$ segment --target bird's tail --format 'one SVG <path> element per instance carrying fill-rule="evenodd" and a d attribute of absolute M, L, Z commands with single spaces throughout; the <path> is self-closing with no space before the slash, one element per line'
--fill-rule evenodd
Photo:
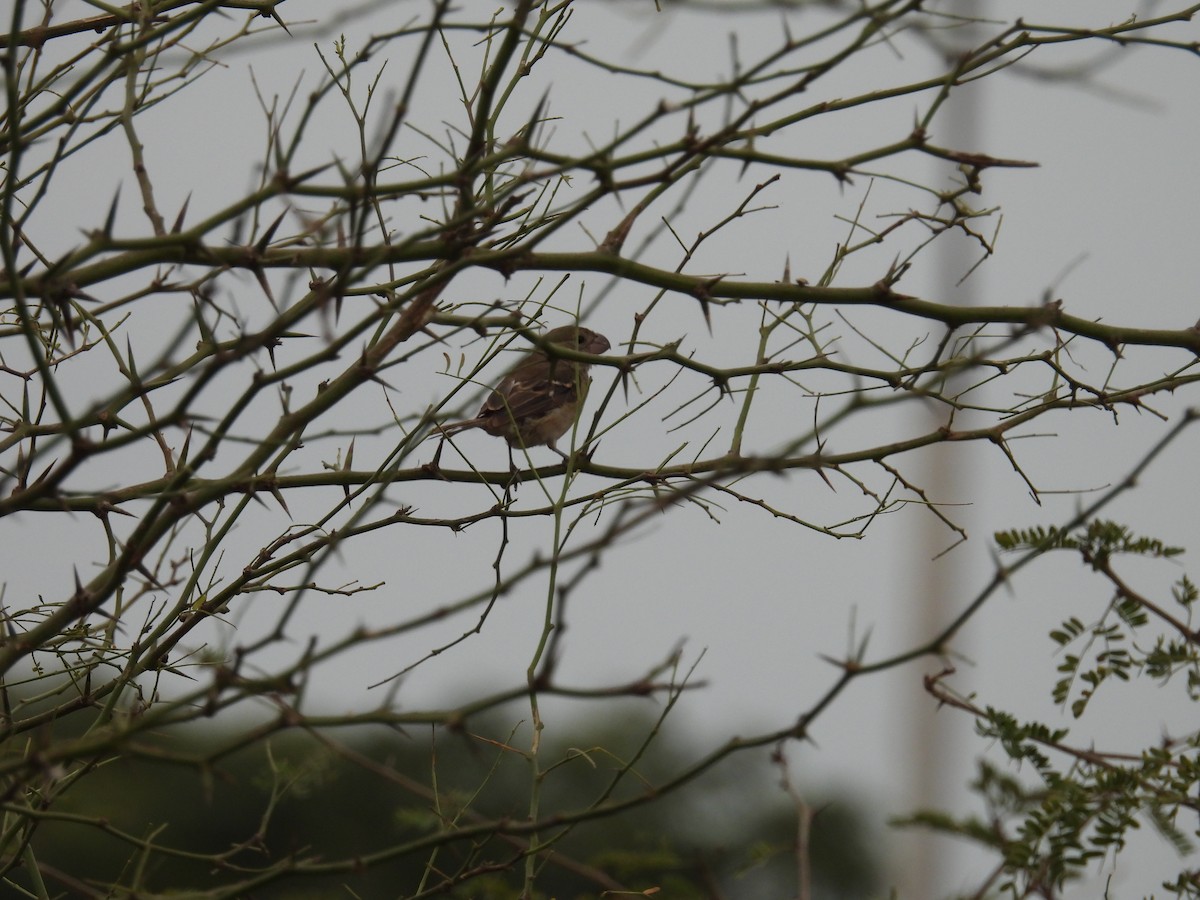
<path fill-rule="evenodd" d="M 477 419 L 469 419 L 446 423 L 439 423 L 434 425 L 425 439 L 426 441 L 435 437 L 440 438 L 444 438 L 475 427 L 478 427 L 479 423 Z"/>

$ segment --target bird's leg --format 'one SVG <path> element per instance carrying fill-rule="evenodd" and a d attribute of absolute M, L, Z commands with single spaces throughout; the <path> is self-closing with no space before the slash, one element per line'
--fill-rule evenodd
<path fill-rule="evenodd" d="M 572 455 L 564 452 L 557 447 L 555 441 L 549 441 L 546 445 L 550 450 L 560 456 L 565 463 L 569 463 Z"/>
<path fill-rule="evenodd" d="M 509 470 L 510 476 L 508 481 L 505 486 L 505 493 L 507 498 L 510 488 L 514 494 L 520 482 L 517 476 L 520 471 L 516 464 L 514 454 L 514 447 L 510 444 L 508 448 L 509 452 Z"/>

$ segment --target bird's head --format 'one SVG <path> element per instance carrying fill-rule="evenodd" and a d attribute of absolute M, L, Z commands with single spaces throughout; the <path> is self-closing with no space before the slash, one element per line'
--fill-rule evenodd
<path fill-rule="evenodd" d="M 553 329 L 543 337 L 546 342 L 571 348 L 583 353 L 597 355 L 602 354 L 610 349 L 611 345 L 608 339 L 603 335 L 589 329 L 574 325 L 567 325 Z"/>

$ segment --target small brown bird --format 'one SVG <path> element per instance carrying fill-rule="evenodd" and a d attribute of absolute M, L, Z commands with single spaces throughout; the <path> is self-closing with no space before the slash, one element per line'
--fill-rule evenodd
<path fill-rule="evenodd" d="M 474 418 L 437 426 L 436 432 L 447 435 L 477 427 L 491 435 L 504 438 L 512 448 L 527 448 L 545 445 L 558 452 L 555 442 L 571 428 L 579 414 L 590 383 L 588 363 L 552 356 L 539 348 L 528 352 L 506 375 L 488 397 Z M 602 354 L 612 346 L 606 337 L 586 328 L 570 325 L 554 329 L 544 335 L 543 342 L 594 355 Z"/>

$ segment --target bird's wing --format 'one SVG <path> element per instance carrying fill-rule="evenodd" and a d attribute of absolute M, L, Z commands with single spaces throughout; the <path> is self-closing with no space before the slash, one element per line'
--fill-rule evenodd
<path fill-rule="evenodd" d="M 560 408 L 565 404 L 574 403 L 578 397 L 580 387 L 571 366 L 558 366 L 553 378 L 547 378 L 545 369 L 530 378 L 523 378 L 521 372 L 515 372 L 501 383 L 486 400 L 479 414 L 480 418 L 496 415 L 511 416 L 514 421 L 536 420 Z"/>

